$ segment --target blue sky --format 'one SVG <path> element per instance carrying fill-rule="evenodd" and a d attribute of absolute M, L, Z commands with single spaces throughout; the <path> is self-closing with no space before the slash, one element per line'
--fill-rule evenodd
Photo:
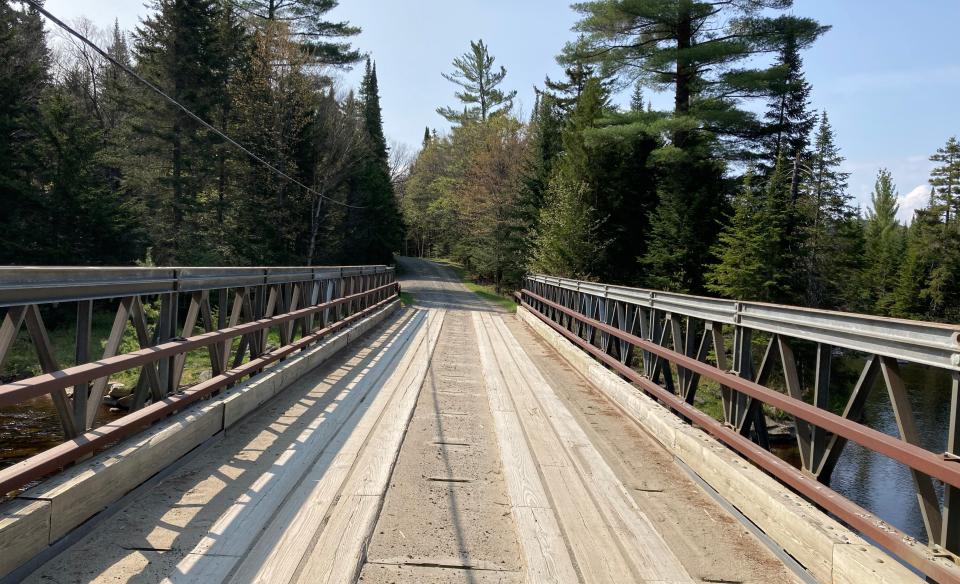
<path fill-rule="evenodd" d="M 857 200 L 866 203 L 878 168 L 890 168 L 902 196 L 901 216 L 908 217 L 912 209 L 927 202 L 928 157 L 951 136 L 960 134 L 960 37 L 955 28 L 960 21 L 960 0 L 796 0 L 793 12 L 834 26 L 805 56 L 806 74 L 813 87 L 813 106 L 828 111 L 851 177 L 850 190 Z M 519 91 L 518 108 L 527 115 L 533 102 L 533 85 L 541 84 L 546 73 L 558 78 L 560 70 L 553 59 L 565 41 L 573 37 L 570 29 L 576 17 L 565 0 L 344 0 L 331 15 L 363 27 L 355 44 L 377 60 L 386 131 L 390 138 L 418 147 L 426 125 L 442 129 L 446 126 L 434 109 L 453 103 L 453 87 L 439 75 L 449 69 L 451 60 L 466 50 L 470 39 L 483 38 L 508 72 L 506 86 Z M 116 17 L 123 28 L 132 29 L 146 10 L 140 0 L 46 0 L 48 10 L 71 21 L 84 14 L 100 26 L 109 26 Z M 356 84 L 358 72 L 344 74 L 343 85 Z M 658 105 L 667 96 L 653 98 Z"/>

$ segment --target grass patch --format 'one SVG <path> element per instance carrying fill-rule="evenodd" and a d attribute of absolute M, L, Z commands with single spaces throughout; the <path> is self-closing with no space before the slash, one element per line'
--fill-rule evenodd
<path fill-rule="evenodd" d="M 511 313 L 515 313 L 517 308 L 517 304 L 510 295 L 497 292 L 493 285 L 478 283 L 470 276 L 462 265 L 448 259 L 441 258 L 429 260 L 453 269 L 459 278 L 466 287 L 484 300 L 498 306 Z"/>
<path fill-rule="evenodd" d="M 414 297 L 411 293 L 407 292 L 401 291 L 400 296 L 401 301 L 403 306 L 411 306 L 414 302 Z"/>

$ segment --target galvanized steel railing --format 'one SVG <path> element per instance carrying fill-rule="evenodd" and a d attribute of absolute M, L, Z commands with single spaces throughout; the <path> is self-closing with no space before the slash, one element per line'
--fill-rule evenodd
<path fill-rule="evenodd" d="M 960 326 L 921 322 L 751 302 L 742 302 L 615 286 L 537 275 L 528 277 L 519 295 L 521 302 L 554 329 L 685 418 L 703 428 L 798 492 L 939 582 L 954 581 L 957 572 L 936 561 L 939 555 L 956 561 L 960 545 Z M 911 471 L 930 549 L 919 553 L 908 536 L 826 487 L 848 440 L 906 465 Z M 936 453 L 920 448 L 917 424 L 900 371 L 900 362 L 918 363 L 949 371 L 952 385 L 943 402 L 950 410 L 946 452 Z M 831 362 L 835 347 L 865 355 L 865 363 L 840 415 L 829 411 Z M 801 468 L 796 469 L 770 453 L 764 404 L 793 417 Z M 881 378 L 889 397 L 900 435 L 899 439 L 860 423 L 869 394 Z M 816 343 L 811 404 L 805 401 L 793 345 L 799 340 Z M 716 420 L 693 406 L 702 377 L 720 384 L 723 420 Z M 765 339 L 764 354 L 756 366 L 753 354 L 754 337 Z M 783 375 L 783 392 L 765 386 L 774 371 Z M 934 481 L 944 486 L 942 502 Z"/>
<path fill-rule="evenodd" d="M 43 374 L 0 384 L 0 409 L 42 396 L 50 396 L 63 431 L 65 443 L 0 471 L 0 494 L 14 490 L 97 449 L 140 430 L 159 419 L 240 380 L 258 373 L 265 367 L 392 302 L 397 296 L 394 268 L 383 266 L 349 267 L 217 268 L 68 268 L 22 267 L 0 268 L 0 371 L 24 327 Z M 139 370 L 128 415 L 98 427 L 98 414 L 111 375 L 128 370 Z M 43 318 L 45 312 L 71 310 L 70 304 L 76 307 L 75 364 L 65 367 L 59 362 Z M 188 387 L 182 385 L 187 353 L 200 349 L 209 354 L 210 378 Z M 95 310 L 115 310 L 111 329 L 100 354 L 95 356 L 91 326 Z M 139 349 L 125 353 L 120 352 L 124 336 L 135 333 Z M 267 347 L 269 331 L 278 331 L 278 347 Z M 150 318 L 146 306 L 159 304 L 158 316 Z"/>

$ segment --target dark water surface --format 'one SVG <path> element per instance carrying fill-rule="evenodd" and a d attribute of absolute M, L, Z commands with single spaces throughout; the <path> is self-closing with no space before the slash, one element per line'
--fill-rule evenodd
<path fill-rule="evenodd" d="M 905 465 L 870 451 L 854 443 L 848 443 L 834 472 L 830 487 L 906 533 L 925 543 L 927 538 L 910 471 Z M 902 363 L 901 372 L 905 382 L 920 438 L 920 446 L 936 453 L 943 453 L 946 449 L 949 421 L 951 376 L 949 372 L 929 367 Z M 899 437 L 899 432 L 889 399 L 881 380 L 874 389 L 866 406 L 864 422 L 870 427 L 890 435 Z M 938 496 L 942 497 L 942 485 L 935 480 Z"/>

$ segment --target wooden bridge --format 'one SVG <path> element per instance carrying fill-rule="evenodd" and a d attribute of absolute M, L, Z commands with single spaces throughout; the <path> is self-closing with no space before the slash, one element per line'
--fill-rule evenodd
<path fill-rule="evenodd" d="M 960 343 L 956 327 L 669 294 L 536 276 L 527 279 L 516 316 L 495 308 L 464 288 L 449 269 L 429 261 L 400 258 L 401 284 L 415 304 L 401 308 L 393 269 L 384 267 L 238 269 L 77 269 L 15 268 L 0 270 L 0 360 L 19 342 L 34 346 L 42 374 L 0 384 L 0 408 L 47 401 L 57 413 L 65 441 L 0 470 L 0 576 L 3 582 L 307 582 L 505 582 L 720 583 L 960 581 L 956 554 L 960 513 L 950 513 L 960 482 L 957 456 Z M 912 538 L 828 488 L 830 475 L 849 441 L 910 467 L 927 534 L 926 542 Z M 943 401 L 952 411 L 946 452 L 931 452 L 917 443 L 915 417 L 898 371 L 903 361 L 950 370 L 954 385 Z M 865 368 L 837 414 L 829 407 L 830 360 L 835 347 L 863 354 Z M 875 386 L 887 388 L 902 435 L 889 436 L 858 422 L 867 396 Z M 771 454 L 765 407 L 794 421 L 799 469 Z M 44 321 L 76 309 L 76 365 L 62 366 Z M 109 417 L 100 406 L 112 375 L 135 371 L 129 413 Z M 817 354 L 812 391 L 805 391 L 793 347 L 806 342 Z M 90 331 L 94 312 L 116 310 L 111 332 L 99 348 Z M 708 390 L 717 393 L 721 419 L 697 409 Z M 210 373 L 186 382 L 187 369 L 202 354 Z M 758 362 L 750 351 L 759 339 L 767 349 Z M 776 371 L 784 387 L 766 386 Z"/>

